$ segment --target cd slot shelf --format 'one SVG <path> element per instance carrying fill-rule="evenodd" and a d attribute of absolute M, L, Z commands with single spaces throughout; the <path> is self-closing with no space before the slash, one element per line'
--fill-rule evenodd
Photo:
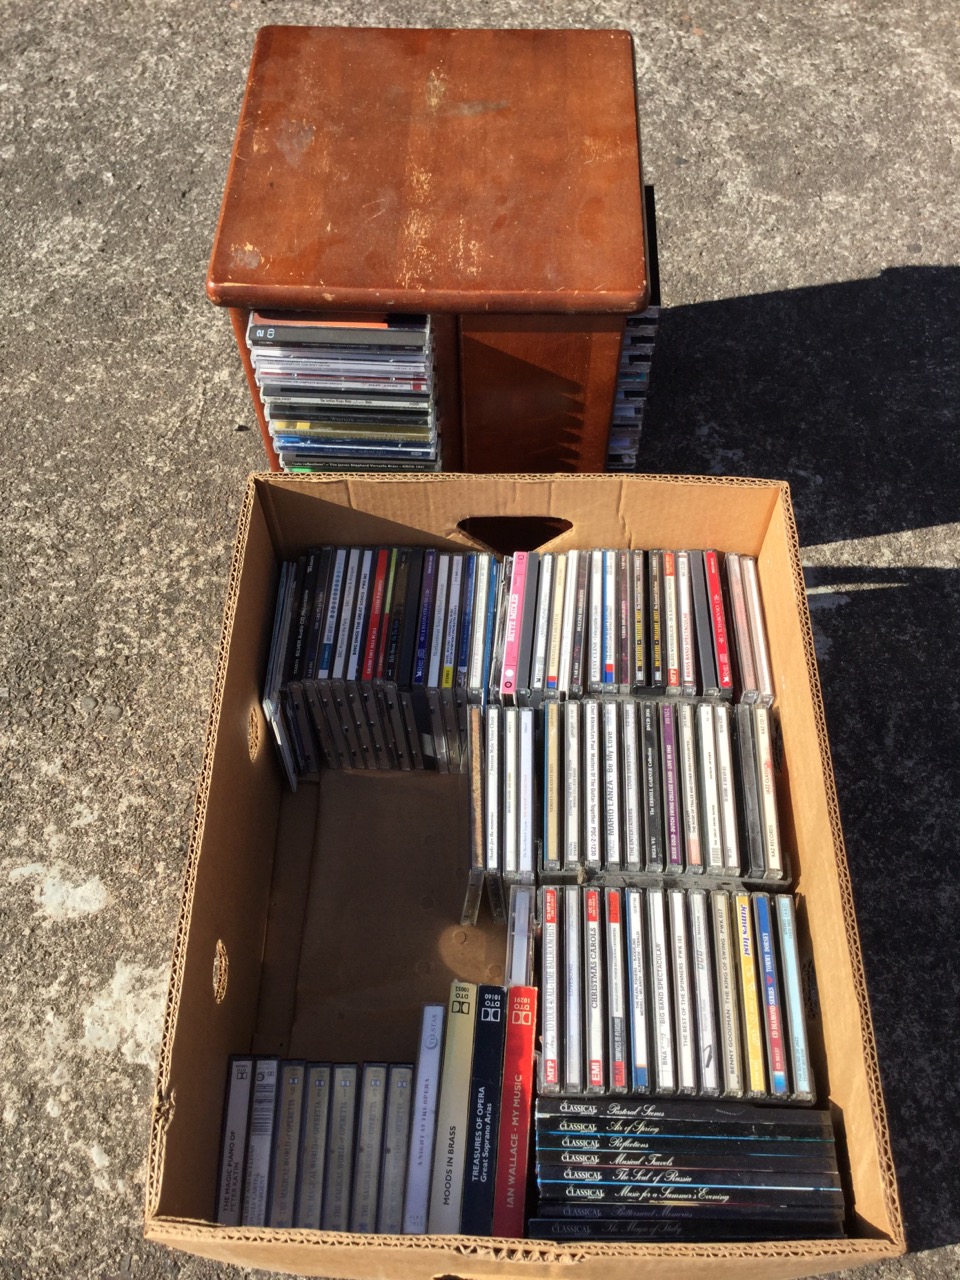
<path fill-rule="evenodd" d="M 285 433 L 271 421 L 280 415 L 271 410 L 269 401 L 277 398 L 265 395 L 257 343 L 251 344 L 251 323 L 258 313 L 242 308 L 229 308 L 229 312 L 270 470 L 312 471 L 461 470 L 462 461 L 455 317 L 436 315 L 422 316 L 429 332 L 428 363 L 429 407 L 417 418 L 431 444 L 430 456 L 405 459 L 401 445 L 400 456 L 392 459 L 386 451 L 367 461 L 356 452 L 329 450 L 329 456 L 317 465 L 283 466 L 276 437 Z M 390 410 L 382 400 L 375 406 L 359 406 L 350 427 L 355 431 L 382 425 L 385 439 L 390 435 Z M 298 326 L 306 314 L 331 324 L 336 314 L 286 312 L 269 314 Z M 375 421 L 363 421 L 362 408 L 386 408 L 388 411 Z M 298 427 L 303 439 L 313 434 L 301 419 L 287 435 L 296 435 Z M 344 391 L 356 390 L 360 400 L 359 387 L 345 383 Z M 310 408 L 302 417 L 317 419 L 318 415 Z M 292 372 L 309 375 L 309 366 Z M 360 316 L 352 312 L 351 321 L 356 325 Z M 287 354 L 292 355 L 291 347 L 279 347 Z M 305 357 L 309 360 L 310 347 L 304 347 Z M 347 414 L 341 414 L 338 419 L 346 424 Z M 267 391 L 277 389 L 268 382 Z M 346 432 L 338 439 L 346 440 Z"/>

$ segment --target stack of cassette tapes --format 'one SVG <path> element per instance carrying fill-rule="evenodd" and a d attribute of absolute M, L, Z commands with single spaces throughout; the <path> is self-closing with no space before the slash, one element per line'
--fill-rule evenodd
<path fill-rule="evenodd" d="M 377 316 L 251 312 L 246 335 L 254 373 L 268 427 L 283 471 L 413 470 L 432 471 L 439 469 L 430 317 L 396 314 Z"/>
<path fill-rule="evenodd" d="M 640 436 L 645 406 L 650 383 L 650 373 L 660 313 L 660 305 L 650 305 L 647 310 L 627 316 L 608 443 L 607 471 L 636 471 Z"/>
<path fill-rule="evenodd" d="M 505 985 L 453 981 L 448 1002 L 423 1007 L 417 1064 L 347 1064 L 236 1055 L 229 1059 L 215 1217 L 223 1225 L 295 1227 L 368 1233 L 453 1234 L 522 1236 L 525 1224 L 527 1171 L 534 1098 L 537 991 L 534 985 L 535 905 L 533 889 L 517 888 L 511 897 Z"/>
<path fill-rule="evenodd" d="M 734 1103 L 655 1102 L 609 1098 L 575 1100 L 539 1098 L 535 1112 L 538 1209 L 527 1225 L 531 1238 L 678 1241 L 715 1241 L 756 1239 L 827 1238 L 841 1235 L 845 1209 L 830 1113 L 792 1108 L 760 1108 Z"/>
<path fill-rule="evenodd" d="M 372 1233 L 401 1231 L 409 1140 L 413 1113 L 413 1067 L 406 1064 L 337 1064 L 235 1056 L 229 1063 L 215 1220 L 226 1225 L 293 1227 Z"/>

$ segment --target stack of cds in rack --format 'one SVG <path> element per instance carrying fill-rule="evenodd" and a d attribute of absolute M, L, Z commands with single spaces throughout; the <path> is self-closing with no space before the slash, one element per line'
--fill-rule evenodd
<path fill-rule="evenodd" d="M 637 467 L 640 435 L 650 380 L 651 366 L 661 307 L 652 304 L 643 312 L 629 316 L 626 322 L 608 443 L 607 471 L 635 471 Z"/>
<path fill-rule="evenodd" d="M 271 438 L 283 471 L 411 470 L 432 471 L 439 469 L 438 440 L 430 317 L 423 315 L 386 314 L 382 316 L 252 312 L 246 333 L 255 377 Z"/>

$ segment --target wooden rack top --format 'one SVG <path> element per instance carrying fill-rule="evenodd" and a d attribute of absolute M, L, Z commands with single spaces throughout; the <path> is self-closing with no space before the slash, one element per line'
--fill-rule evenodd
<path fill-rule="evenodd" d="M 305 310 L 343 308 L 468 312 L 630 312 L 644 306 L 648 293 L 632 44 L 629 33 L 615 30 L 445 30 L 273 26 L 257 36 L 207 279 L 208 295 L 218 305 Z"/>

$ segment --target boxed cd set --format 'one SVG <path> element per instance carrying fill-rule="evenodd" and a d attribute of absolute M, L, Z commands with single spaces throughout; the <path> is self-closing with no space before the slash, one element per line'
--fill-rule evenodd
<path fill-rule="evenodd" d="M 812 1275 L 896 1255 L 905 1249 L 788 489 L 781 483 L 710 478 L 334 475 L 251 478 L 241 516 L 162 1040 L 148 1170 L 146 1234 L 169 1245 L 243 1265 L 343 1277 L 467 1275 Z"/>

